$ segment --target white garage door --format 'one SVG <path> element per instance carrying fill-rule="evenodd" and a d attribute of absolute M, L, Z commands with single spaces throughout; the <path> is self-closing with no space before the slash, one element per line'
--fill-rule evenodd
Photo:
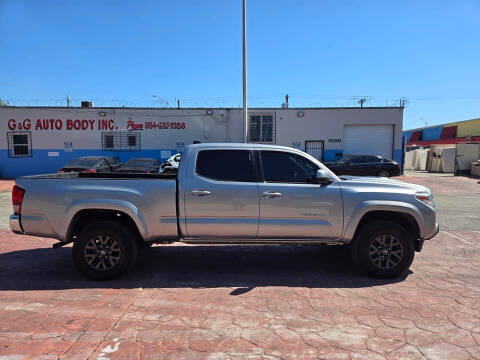
<path fill-rule="evenodd" d="M 393 125 L 346 125 L 344 128 L 344 149 L 343 151 L 344 155 L 361 153 L 362 154 L 375 154 L 383 156 L 392 160 L 394 130 Z"/>

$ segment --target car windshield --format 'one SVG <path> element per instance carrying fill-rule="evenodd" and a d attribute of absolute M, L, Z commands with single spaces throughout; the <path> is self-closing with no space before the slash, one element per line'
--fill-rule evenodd
<path fill-rule="evenodd" d="M 132 159 L 128 161 L 125 164 L 126 167 L 142 167 L 149 166 L 152 162 L 152 160 L 140 159 Z"/>
<path fill-rule="evenodd" d="M 77 166 L 84 167 L 90 167 L 95 165 L 99 160 L 99 159 L 79 158 L 74 160 L 73 160 L 64 166 L 67 167 L 73 167 Z"/>
<path fill-rule="evenodd" d="M 353 158 L 353 156 L 351 155 L 348 155 L 344 156 L 337 161 L 340 163 L 345 163 Z"/>

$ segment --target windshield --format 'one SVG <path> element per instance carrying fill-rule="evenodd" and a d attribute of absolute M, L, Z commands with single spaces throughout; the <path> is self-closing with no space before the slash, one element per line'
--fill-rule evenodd
<path fill-rule="evenodd" d="M 132 167 L 142 167 L 149 166 L 152 162 L 152 160 L 136 159 L 131 159 L 125 163 L 125 166 Z"/>
<path fill-rule="evenodd" d="M 77 166 L 82 167 L 91 167 L 95 165 L 99 160 L 100 159 L 77 158 L 79 159 L 77 159 L 73 160 L 64 166 L 67 167 L 73 167 Z"/>

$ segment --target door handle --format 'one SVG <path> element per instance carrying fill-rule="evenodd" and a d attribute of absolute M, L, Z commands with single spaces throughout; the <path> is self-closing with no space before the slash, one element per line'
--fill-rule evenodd
<path fill-rule="evenodd" d="M 273 191 L 269 190 L 271 191 L 262 192 L 260 195 L 264 197 L 268 197 L 273 198 L 282 196 L 282 193 Z"/>
<path fill-rule="evenodd" d="M 196 189 L 191 192 L 193 196 L 194 195 L 202 196 L 206 195 L 210 195 L 211 193 L 210 191 L 201 189 Z"/>

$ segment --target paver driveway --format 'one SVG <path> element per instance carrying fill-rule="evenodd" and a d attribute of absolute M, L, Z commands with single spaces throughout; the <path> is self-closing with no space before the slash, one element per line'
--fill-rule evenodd
<path fill-rule="evenodd" d="M 444 231 L 426 244 L 422 253 L 417 255 L 410 272 L 404 277 L 390 281 L 372 280 L 356 272 L 342 248 L 303 246 L 190 246 L 180 245 L 158 246 L 142 251 L 137 267 L 125 277 L 116 281 L 96 282 L 85 280 L 73 268 L 69 248 L 50 249 L 53 240 L 14 235 L 6 230 L 0 230 L 0 359 L 86 359 L 243 359 L 480 359 L 480 231 Z"/>

